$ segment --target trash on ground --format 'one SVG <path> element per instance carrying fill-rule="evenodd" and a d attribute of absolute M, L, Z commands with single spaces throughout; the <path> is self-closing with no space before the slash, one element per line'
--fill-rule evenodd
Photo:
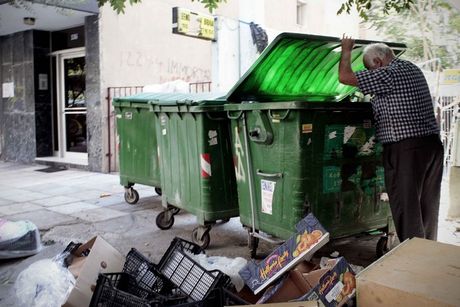
<path fill-rule="evenodd" d="M 210 271 L 215 270 L 219 270 L 229 276 L 237 291 L 241 291 L 244 286 L 244 282 L 238 273 L 247 263 L 246 259 L 239 257 L 234 258 L 230 258 L 218 256 L 213 256 L 209 257 L 204 254 L 199 254 L 197 255 L 191 254 L 191 258 L 205 268 L 205 269 Z"/>
<path fill-rule="evenodd" d="M 56 259 L 43 259 L 33 263 L 18 275 L 14 288 L 17 299 L 18 306 L 45 307 L 59 307 L 66 301 L 75 284 L 75 278 L 69 270 L 63 266 L 62 259 L 54 258 Z"/>
<path fill-rule="evenodd" d="M 71 291 L 67 300 L 64 306 L 68 307 L 75 306 L 88 306 L 91 300 L 93 293 L 93 289 L 96 284 L 99 273 L 109 273 L 121 271 L 124 263 L 124 257 L 100 236 L 95 236 L 87 242 L 83 244 L 78 244 L 70 243 L 70 257 L 66 258 L 66 262 L 70 271 L 76 279 L 75 286 Z"/>
<path fill-rule="evenodd" d="M 36 225 L 29 221 L 28 220 L 12 221 L 0 218 L 0 259 L 8 259 L 29 256 L 39 253 L 42 249 L 39 231 Z"/>
<path fill-rule="evenodd" d="M 297 232 L 276 249 L 268 256 L 263 260 L 257 263 L 253 260 L 248 263 L 239 273 L 249 288 L 256 294 L 263 290 L 280 277 L 284 273 L 292 268 L 304 259 L 309 260 L 318 249 L 328 242 L 329 238 L 329 234 L 319 222 L 313 214 L 308 214 L 304 219 L 300 220 L 296 226 Z"/>

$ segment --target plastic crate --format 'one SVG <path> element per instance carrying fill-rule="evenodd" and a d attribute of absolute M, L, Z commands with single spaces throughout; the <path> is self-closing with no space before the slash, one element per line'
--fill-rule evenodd
<path fill-rule="evenodd" d="M 175 286 L 166 278 L 159 272 L 157 265 L 153 263 L 147 258 L 139 252 L 133 247 L 128 254 L 123 268 L 123 272 L 128 273 L 136 278 L 137 285 L 152 292 L 163 294 L 171 294 L 173 289 Z"/>
<path fill-rule="evenodd" d="M 147 290 L 137 284 L 136 278 L 128 273 L 121 272 L 123 273 L 115 273 L 99 274 L 96 287 L 91 300 L 90 307 L 150 307 L 173 306 L 188 302 L 187 301 L 188 297 L 183 295 L 177 296 L 165 296 L 155 292 Z"/>
<path fill-rule="evenodd" d="M 163 256 L 159 264 L 159 271 L 185 294 L 189 296 L 194 301 L 202 301 L 207 297 L 211 290 L 220 287 L 228 287 L 231 283 L 230 278 L 218 270 L 207 271 L 190 257 L 188 253 L 198 254 L 203 252 L 199 246 L 190 242 L 177 237 L 174 238 L 165 254 Z"/>

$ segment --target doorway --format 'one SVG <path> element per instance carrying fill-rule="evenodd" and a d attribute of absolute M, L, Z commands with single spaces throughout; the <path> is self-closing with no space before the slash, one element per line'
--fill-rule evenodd
<path fill-rule="evenodd" d="M 55 134 L 55 149 L 54 156 L 64 159 L 70 162 L 73 161 L 80 164 L 87 164 L 88 159 L 87 150 L 87 121 L 86 86 L 85 52 L 84 48 L 77 48 L 53 53 L 56 57 L 56 93 Z"/>

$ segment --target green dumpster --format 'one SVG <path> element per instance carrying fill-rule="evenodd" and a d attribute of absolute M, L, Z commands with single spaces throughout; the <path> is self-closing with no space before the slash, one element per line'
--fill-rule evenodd
<path fill-rule="evenodd" d="M 127 203 L 132 204 L 137 203 L 139 196 L 138 192 L 132 186 L 137 183 L 154 187 L 157 194 L 161 195 L 161 185 L 159 163 L 158 158 L 155 119 L 155 115 L 150 104 L 147 104 L 144 98 L 145 94 L 139 94 L 139 95 L 114 99 L 113 104 L 116 112 L 117 124 L 117 130 L 119 138 L 119 162 L 120 182 L 125 188 L 125 199 Z"/>
<path fill-rule="evenodd" d="M 354 88 L 338 83 L 338 65 L 340 58 L 340 40 L 336 38 L 287 33 L 278 36 L 228 94 L 226 109 L 231 122 L 233 149 L 241 222 L 249 231 L 249 246 L 253 257 L 256 253 L 258 238 L 275 241 L 262 233 L 284 239 L 290 237 L 295 230 L 295 224 L 308 213 L 312 212 L 330 233 L 332 238 L 337 238 L 374 230 L 383 230 L 387 233 L 393 228 L 388 199 L 384 189 L 384 181 L 381 157 L 382 147 L 376 140 L 371 105 L 364 102 L 352 102 L 357 96 Z M 356 41 L 356 47 L 352 55 L 354 69 L 362 68 L 362 50 L 367 41 Z M 382 237 L 377 248 L 386 248 L 387 237 Z M 399 54 L 405 45 L 389 44 Z"/>
<path fill-rule="evenodd" d="M 192 232 L 192 241 L 205 249 L 209 244 L 210 240 L 209 230 L 214 223 L 219 220 L 226 221 L 239 214 L 237 199 L 235 174 L 234 173 L 230 138 L 229 121 L 224 110 L 225 99 L 220 99 L 224 94 L 207 93 L 193 94 L 175 94 L 152 94 L 147 98 L 157 119 L 155 119 L 160 161 L 162 189 L 162 199 L 165 210 L 157 216 L 156 223 L 160 229 L 169 229 L 174 223 L 175 208 L 182 209 L 195 215 L 199 225 Z"/>

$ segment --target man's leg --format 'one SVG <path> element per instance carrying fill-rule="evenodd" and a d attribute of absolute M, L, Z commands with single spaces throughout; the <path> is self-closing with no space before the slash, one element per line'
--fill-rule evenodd
<path fill-rule="evenodd" d="M 398 237 L 401 242 L 408 238 L 417 237 L 425 238 L 421 208 L 420 199 L 423 181 L 422 179 L 425 172 L 418 161 L 417 154 L 417 149 L 411 148 L 411 140 L 404 140 L 396 143 L 384 146 L 384 153 L 383 158 L 385 174 L 385 182 L 390 201 L 390 205 Z"/>
<path fill-rule="evenodd" d="M 436 240 L 437 238 L 440 195 L 443 167 L 443 147 L 441 141 L 438 139 L 434 139 L 430 147 L 432 156 L 431 162 L 426 172 L 421 198 L 421 204 L 422 216 L 425 232 L 425 239 Z"/>

